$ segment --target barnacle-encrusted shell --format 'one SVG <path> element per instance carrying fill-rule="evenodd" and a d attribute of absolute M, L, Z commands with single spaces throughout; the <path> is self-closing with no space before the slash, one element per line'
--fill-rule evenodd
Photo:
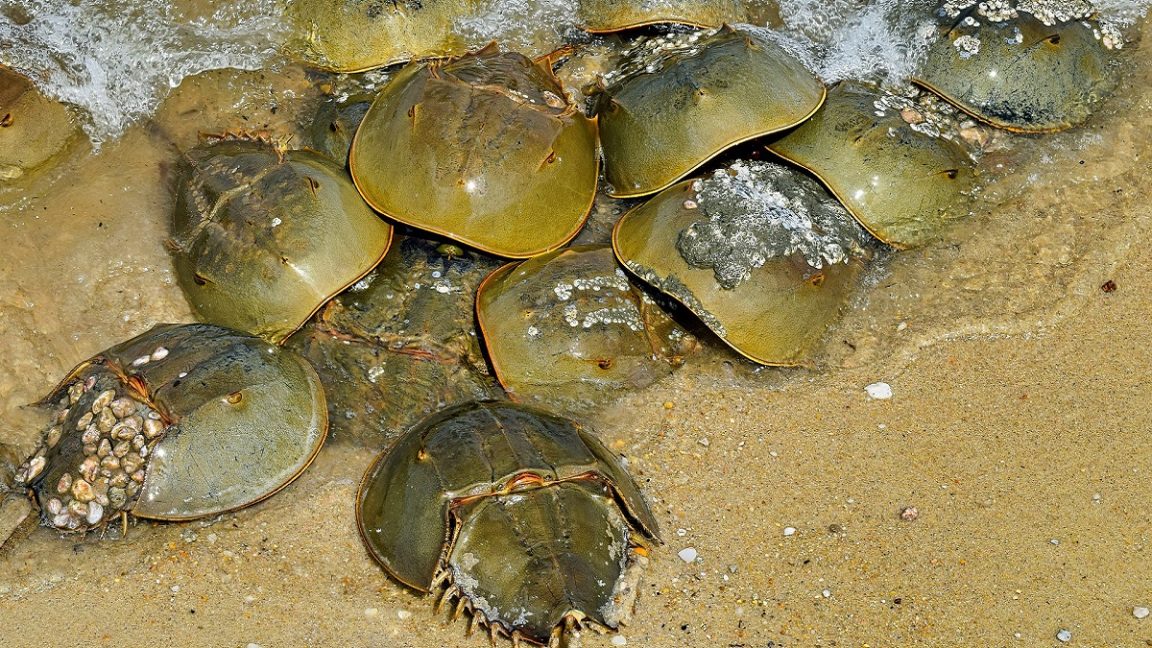
<path fill-rule="evenodd" d="M 314 458 L 324 440 L 328 423 L 323 392 L 316 373 L 304 359 L 257 338 L 211 325 L 159 325 L 143 335 L 113 347 L 76 367 L 43 402 L 54 409 L 62 434 L 53 426 L 17 476 L 36 495 L 44 524 L 73 532 L 104 524 L 122 512 L 145 518 L 168 520 L 193 519 L 240 508 L 271 496 L 297 477 Z M 117 422 L 110 427 L 95 422 L 106 415 Z"/>
<path fill-rule="evenodd" d="M 1115 86 L 1114 69 L 1109 50 L 1122 46 L 1122 38 L 1113 28 L 1095 21 L 1091 3 L 1084 0 L 1003 0 L 992 2 L 949 1 L 940 9 L 938 36 L 930 46 L 926 60 L 912 78 L 915 82 L 929 88 L 972 115 L 995 126 L 1016 131 L 1043 132 L 1063 129 L 1082 123 Z"/>
<path fill-rule="evenodd" d="M 692 348 L 695 339 L 685 333 L 642 291 L 633 286 L 608 247 L 581 246 L 558 251 L 517 264 L 509 264 L 486 278 L 477 295 L 477 317 L 488 353 L 500 381 L 514 398 L 578 411 L 591 404 L 619 395 L 625 390 L 642 388 L 665 376 L 682 363 L 686 352 Z"/>
<path fill-rule="evenodd" d="M 871 234 L 888 244 L 902 248 L 920 245 L 938 237 L 945 226 L 969 213 L 969 195 L 975 184 L 975 166 L 959 141 L 960 136 L 951 123 L 937 124 L 909 100 L 903 109 L 901 98 L 859 83 L 844 82 L 831 89 L 823 107 L 812 118 L 767 146 L 772 152 L 813 172 Z M 932 94 L 927 95 L 954 111 Z"/>
<path fill-rule="evenodd" d="M 613 233 L 613 246 L 620 262 L 641 279 L 682 303 L 735 350 L 760 364 L 793 365 L 804 363 L 851 293 L 865 257 L 867 235 L 843 208 L 814 181 L 797 171 L 771 164 L 738 162 L 705 178 L 678 183 L 622 217 Z"/>
<path fill-rule="evenodd" d="M 278 152 L 261 142 L 231 141 L 199 147 L 190 152 L 177 198 L 171 246 L 178 278 L 195 312 L 205 321 L 246 331 L 278 343 L 298 328 L 325 302 L 371 270 L 386 255 L 393 229 L 368 207 L 339 164 L 311 151 Z"/>
<path fill-rule="evenodd" d="M 595 194 L 598 171 L 596 125 L 573 106 L 549 68 L 516 53 L 502 53 L 494 47 L 447 63 L 414 64 L 401 71 L 377 97 L 357 132 L 350 155 L 350 171 L 364 198 L 377 210 L 408 225 L 442 235 L 492 254 L 524 259 L 559 248 L 576 235 L 588 214 Z"/>
<path fill-rule="evenodd" d="M 644 40 L 627 54 L 622 68 L 605 79 L 608 85 L 597 104 L 608 181 L 616 198 L 641 196 L 663 190 L 723 150 L 741 142 L 792 127 L 811 116 L 824 100 L 825 87 L 804 65 L 755 27 L 743 26 L 706 32 L 676 33 Z"/>
<path fill-rule="evenodd" d="M 427 592 L 443 577 L 450 581 L 449 596 L 459 595 L 484 622 L 518 638 L 545 644 L 555 629 L 571 619 L 614 629 L 620 621 L 612 611 L 638 559 L 632 548 L 655 541 L 658 526 L 634 481 L 611 454 L 592 434 L 571 422 L 538 410 L 503 402 L 469 403 L 437 413 L 408 432 L 367 471 L 356 500 L 360 532 L 369 550 L 391 576 L 412 587 Z"/>

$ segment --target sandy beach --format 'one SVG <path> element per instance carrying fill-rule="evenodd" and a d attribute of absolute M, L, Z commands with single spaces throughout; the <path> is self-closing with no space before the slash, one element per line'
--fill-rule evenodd
<path fill-rule="evenodd" d="M 664 541 L 643 578 L 634 618 L 618 635 L 584 634 L 584 645 L 664 647 L 1152 646 L 1152 618 L 1138 618 L 1133 609 L 1152 607 L 1152 386 L 1145 373 L 1152 364 L 1152 184 L 1152 56 L 1137 44 L 1125 51 L 1121 88 L 1085 127 L 991 149 L 982 162 L 991 172 L 973 215 L 936 245 L 884 257 L 809 369 L 759 368 L 713 341 L 670 378 L 591 413 L 585 419 L 627 463 L 657 513 Z M 362 548 L 352 508 L 357 482 L 388 437 L 333 439 L 299 480 L 262 505 L 184 525 L 138 522 L 128 533 L 66 537 L 42 527 L 20 535 L 0 555 L 0 646 L 145 646 L 170 645 L 281 648 L 296 646 L 479 647 L 488 642 L 433 613 L 432 602 L 389 579 Z M 72 365 L 159 322 L 193 321 L 163 245 L 172 207 L 170 171 L 178 149 L 194 145 L 198 134 L 245 124 L 285 130 L 306 119 L 319 92 L 316 76 L 287 64 L 271 72 L 210 72 L 185 80 L 154 116 L 92 154 L 83 149 L 17 193 L 0 194 L 0 447 L 12 458 L 28 454 L 40 435 L 38 416 L 22 407 L 42 397 Z M 891 399 L 870 398 L 865 387 L 882 381 L 891 387 Z M 303 100 L 279 102 L 287 90 Z"/>

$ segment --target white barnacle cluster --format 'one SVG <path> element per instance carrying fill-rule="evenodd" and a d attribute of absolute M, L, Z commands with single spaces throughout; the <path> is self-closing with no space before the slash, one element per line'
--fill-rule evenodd
<path fill-rule="evenodd" d="M 652 74 L 661 71 L 673 57 L 686 57 L 696 55 L 703 47 L 701 43 L 717 33 L 717 29 L 703 31 L 673 32 L 640 39 L 622 55 L 622 63 L 613 71 L 609 72 L 603 76 L 603 83 L 608 86 L 640 74 Z"/>
<path fill-rule="evenodd" d="M 859 227 L 845 210 L 812 181 L 776 164 L 738 161 L 693 184 L 696 203 L 703 217 L 680 232 L 676 246 L 684 260 L 693 266 L 713 269 L 717 281 L 723 288 L 731 289 L 750 278 L 752 270 L 761 267 L 770 259 L 800 254 L 811 267 L 819 269 L 828 264 L 842 263 L 861 250 L 865 237 Z"/>
<path fill-rule="evenodd" d="M 577 277 L 570 282 L 560 281 L 552 289 L 560 301 L 566 301 L 572 298 L 574 291 L 586 291 L 599 292 L 605 289 L 613 289 L 624 293 L 630 289 L 630 284 L 622 271 L 609 275 L 602 275 L 590 277 Z"/>
<path fill-rule="evenodd" d="M 885 88 L 874 104 L 877 117 L 883 117 L 891 112 L 896 112 L 911 129 L 929 137 L 946 139 L 964 146 L 969 155 L 974 156 L 979 153 L 978 148 L 971 147 L 983 138 L 979 132 L 982 127 L 973 119 L 936 95 L 909 84 L 895 84 Z"/>
<path fill-rule="evenodd" d="M 962 59 L 967 59 L 979 53 L 981 43 L 979 38 L 970 34 L 965 34 L 958 37 L 953 41 L 953 45 L 957 50 Z"/>
<path fill-rule="evenodd" d="M 1089 19 L 1095 15 L 1095 8 L 1090 0 L 1018 0 L 1016 11 L 1030 13 L 1044 24 L 1049 26 L 1073 21 Z"/>
<path fill-rule="evenodd" d="M 1093 3 L 1089 0 L 947 0 L 941 7 L 941 14 L 950 19 L 956 19 L 965 13 L 970 14 L 961 21 L 967 26 L 979 27 L 978 17 L 994 23 L 1010 21 L 1018 18 L 1021 13 L 1029 14 L 1045 25 L 1053 26 L 1076 21 L 1081 21 L 1093 30 L 1095 36 L 1107 49 L 1119 49 L 1123 47 L 1124 39 L 1118 26 L 1099 16 Z M 970 37 L 962 45 L 959 41 L 971 35 L 965 35 L 955 40 L 954 44 L 963 56 L 975 54 Z"/>
<path fill-rule="evenodd" d="M 47 431 L 33 456 L 21 466 L 16 475 L 17 482 L 31 486 L 47 467 L 47 453 L 58 444 L 65 434 L 80 435 L 82 455 L 78 465 L 67 470 L 53 483 L 40 485 L 38 492 L 48 523 L 61 530 L 86 529 L 106 522 L 119 512 L 130 510 L 141 490 L 145 477 L 145 465 L 155 444 L 167 430 L 158 412 L 127 394 L 121 394 L 115 389 L 96 390 L 95 377 L 72 383 L 59 403 L 54 423 Z M 138 360 L 150 361 L 167 356 L 167 350 L 161 347 L 149 356 L 141 356 Z"/>
<path fill-rule="evenodd" d="M 644 331 L 644 324 L 638 306 L 628 295 L 631 289 L 626 277 L 620 270 L 612 274 L 577 278 L 569 282 L 559 282 L 553 290 L 558 298 L 565 303 L 561 312 L 562 318 L 570 327 L 588 329 L 598 325 L 611 325 L 618 324 L 626 326 L 632 331 Z M 572 299 L 575 293 L 584 293 L 584 295 L 577 294 L 577 299 Z"/>
<path fill-rule="evenodd" d="M 1093 23 L 1089 23 L 1093 30 L 1094 37 L 1098 40 L 1108 49 L 1121 49 L 1124 44 L 1124 38 L 1120 28 L 1116 24 L 1106 20 L 1099 19 Z"/>
<path fill-rule="evenodd" d="M 614 307 L 606 307 L 595 309 L 585 314 L 578 323 L 583 329 L 590 329 L 596 325 L 610 325 L 617 324 L 627 326 L 631 331 L 638 332 L 645 328 L 639 310 L 633 302 L 625 301 Z"/>
<path fill-rule="evenodd" d="M 941 15 L 951 19 L 956 19 L 966 12 L 970 12 L 965 20 L 970 20 L 969 25 L 974 26 L 978 24 L 973 14 L 980 16 L 991 22 L 1001 22 L 1013 19 L 1018 15 L 1010 0 L 989 0 L 982 2 L 975 0 L 947 0 L 941 7 Z M 975 12 L 969 11 L 975 6 Z"/>

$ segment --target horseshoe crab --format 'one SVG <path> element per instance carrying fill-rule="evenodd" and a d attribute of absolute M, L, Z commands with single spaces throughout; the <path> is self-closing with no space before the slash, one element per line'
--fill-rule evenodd
<path fill-rule="evenodd" d="M 338 163 L 346 166 L 351 145 L 355 133 L 370 105 L 372 97 L 368 97 L 357 95 L 342 101 L 331 99 L 320 105 L 309 132 L 311 148 L 330 157 Z"/>
<path fill-rule="evenodd" d="M 278 343 L 306 322 L 327 300 L 364 276 L 384 257 L 392 238 L 392 227 L 377 216 L 361 198 L 341 167 L 326 157 L 310 151 L 282 151 L 260 141 L 227 141 L 195 148 L 187 154 L 174 214 L 173 238 L 169 241 L 179 281 L 195 312 L 206 321 L 246 331 Z"/>
<path fill-rule="evenodd" d="M 946 104 L 933 111 L 907 97 L 891 94 L 857 82 L 842 82 L 831 89 L 823 107 L 812 118 L 767 146 L 774 153 L 814 173 L 872 235 L 897 248 L 915 247 L 936 238 L 945 226 L 968 213 L 968 200 L 975 183 L 974 164 L 961 143 L 957 121 Z"/>
<path fill-rule="evenodd" d="M 517 641 L 545 644 L 582 625 L 615 630 L 627 617 L 648 546 L 658 541 L 656 521 L 636 485 L 613 456 L 590 432 L 567 420 L 537 410 L 504 402 L 479 402 L 451 408 L 424 420 L 375 461 L 364 477 L 357 498 L 357 524 L 370 553 L 392 577 L 413 588 L 427 593 L 448 584 L 441 602 L 457 598 L 454 618 L 469 608 L 472 622 L 487 625 L 493 638 L 500 632 Z"/>
<path fill-rule="evenodd" d="M 399 72 L 374 101 L 355 136 L 350 155 L 350 173 L 367 202 L 390 218 L 499 256 L 526 258 L 557 249 L 575 236 L 586 218 L 596 193 L 598 166 L 595 120 L 586 119 L 572 103 L 546 63 L 536 63 L 518 53 L 502 53 L 494 45 L 478 53 L 442 63 L 414 64 Z"/>
<path fill-rule="evenodd" d="M 1112 26 L 1094 20 L 1095 10 L 1088 0 L 1018 0 L 978 3 L 974 0 L 949 0 L 940 8 L 938 37 L 934 40 L 920 69 L 913 76 L 913 81 L 933 91 L 976 118 L 1006 130 L 1047 133 L 1083 123 L 1116 84 L 1109 50 L 1121 47 L 1124 39 Z"/>
<path fill-rule="evenodd" d="M 579 0 L 578 13 L 582 28 L 593 33 L 615 32 L 648 25 L 664 23 L 675 23 L 704 28 L 715 28 L 725 24 L 743 22 L 748 18 L 742 0 Z"/>
<path fill-rule="evenodd" d="M 372 274 L 328 303 L 315 319 L 285 342 L 313 363 L 326 387 L 333 437 L 369 438 L 378 445 L 381 432 L 391 439 L 429 414 L 450 404 L 499 396 L 500 390 L 489 374 L 475 331 L 474 298 L 478 284 L 501 263 L 488 256 L 464 250 L 441 250 L 436 242 L 403 236 Z"/>
<path fill-rule="evenodd" d="M 575 411 L 627 389 L 640 389 L 673 372 L 695 345 L 695 338 L 677 326 L 646 293 L 632 286 L 609 247 L 577 246 L 504 266 L 485 279 L 476 296 L 477 319 L 491 362 L 502 385 L 514 397 Z"/>
<path fill-rule="evenodd" d="M 515 25 L 537 24 L 537 29 L 495 34 L 477 25 L 506 11 L 532 11 L 531 3 L 510 6 L 495 0 L 296 0 L 288 5 L 287 16 L 294 33 L 287 43 L 288 50 L 314 66 L 334 72 L 357 72 L 414 60 L 458 56 L 483 46 L 496 38 L 520 50 L 543 54 L 560 47 L 560 36 L 551 24 L 541 21 L 515 20 Z"/>
<path fill-rule="evenodd" d="M 244 507 L 273 495 L 295 479 L 310 464 L 324 441 L 327 425 L 324 395 L 315 371 L 301 358 L 255 337 L 211 325 L 180 325 L 166 324 L 113 347 L 78 365 L 41 403 L 55 415 L 36 452 L 17 470 L 16 481 L 32 490 L 44 524 L 62 531 L 84 531 L 105 525 L 120 515 L 172 521 L 196 519 Z"/>
<path fill-rule="evenodd" d="M 43 166 L 56 157 L 78 138 L 79 131 L 71 111 L 61 103 L 48 99 L 36 88 L 28 78 L 0 65 L 0 181 L 16 180 Z"/>
<path fill-rule="evenodd" d="M 628 198 L 655 193 L 673 184 L 725 149 L 745 141 L 790 128 L 810 117 L 824 101 L 825 86 L 798 60 L 766 36 L 767 32 L 750 26 L 724 27 L 712 31 L 669 34 L 644 40 L 626 53 L 622 68 L 606 77 L 597 105 L 607 175 L 613 197 Z"/>
<path fill-rule="evenodd" d="M 619 261 L 639 278 L 682 303 L 733 349 L 759 364 L 788 366 L 804 363 L 849 296 L 868 253 L 866 233 L 820 185 L 800 172 L 769 163 L 738 162 L 707 177 L 679 183 L 624 215 L 613 230 L 613 246 Z"/>

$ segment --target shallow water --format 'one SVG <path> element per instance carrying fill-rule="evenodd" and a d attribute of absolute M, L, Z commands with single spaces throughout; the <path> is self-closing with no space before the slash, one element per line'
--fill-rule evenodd
<path fill-rule="evenodd" d="M 1152 639 L 1152 619 L 1134 619 L 1132 606 L 1152 606 L 1152 574 L 1145 568 L 1152 535 L 1147 367 L 1152 363 L 1152 282 L 1146 270 L 1152 233 L 1152 191 L 1146 183 L 1152 151 L 1152 60 L 1144 47 L 1128 47 L 1122 89 L 1087 126 L 1045 137 L 1001 136 L 1007 144 L 983 158 L 990 177 L 973 216 L 936 246 L 889 256 L 828 340 L 817 367 L 799 370 L 759 369 L 713 343 L 683 371 L 596 414 L 591 421 L 614 449 L 624 455 L 654 503 L 667 544 L 653 558 L 632 624 L 622 632 L 629 644 L 649 646 L 1052 645 L 1063 628 L 1082 646 L 1131 646 Z M 429 603 L 390 581 L 362 550 L 351 512 L 356 482 L 378 448 L 364 440 L 330 444 L 300 481 L 260 506 L 198 523 L 134 526 L 128 539 L 68 538 L 37 528 L 0 557 L 0 618 L 19 645 L 155 644 L 178 632 L 193 645 L 484 645 L 428 614 Z M 133 89 L 91 88 L 76 101 L 93 114 L 86 127 L 101 144 L 0 195 L 0 330 L 8 370 L 0 374 L 0 445 L 23 455 L 40 434 L 35 413 L 24 410 L 77 361 L 163 321 L 191 321 L 165 250 L 172 164 L 199 134 L 241 127 L 291 134 L 315 110 L 328 79 L 272 57 L 259 39 L 234 51 L 226 65 L 260 67 L 252 71 L 166 67 L 165 81 L 144 75 Z M 186 41 L 157 25 L 152 48 L 195 53 L 199 37 Z M 23 5 L 34 13 L 95 11 L 84 5 L 47 2 Z M 891 401 L 868 401 L 862 387 L 882 379 L 896 391 Z M 209 2 L 171 6 L 212 21 Z M 676 554 L 687 546 L 699 551 L 700 562 L 686 565 Z M 915 523 L 898 519 L 905 505 L 919 508 Z M 812 3 L 796 2 L 785 21 Z M 609 645 L 609 638 L 588 637 L 590 645 Z M 604 236 L 603 222 L 585 236 Z M 819 25 L 804 25 L 820 41 Z"/>

